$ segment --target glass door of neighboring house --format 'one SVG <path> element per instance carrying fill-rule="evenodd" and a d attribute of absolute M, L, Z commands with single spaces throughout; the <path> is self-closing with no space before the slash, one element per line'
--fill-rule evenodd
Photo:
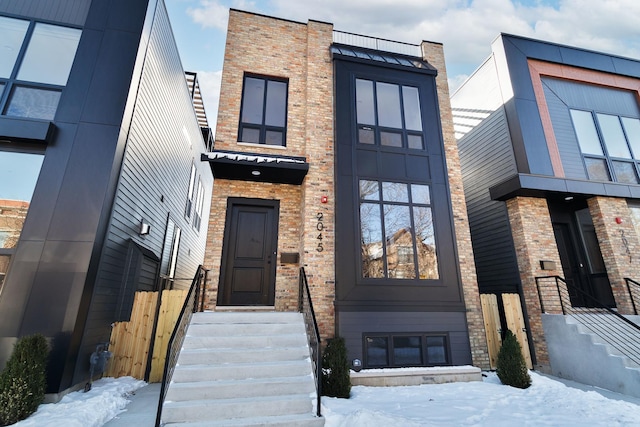
<path fill-rule="evenodd" d="M 576 210 L 574 205 L 568 205 L 563 208 L 558 206 L 552 207 L 550 203 L 554 232 L 563 270 L 564 277 L 568 284 L 571 302 L 574 307 L 593 307 L 598 306 L 615 307 L 615 302 L 591 217 L 588 208 L 580 207 Z"/>

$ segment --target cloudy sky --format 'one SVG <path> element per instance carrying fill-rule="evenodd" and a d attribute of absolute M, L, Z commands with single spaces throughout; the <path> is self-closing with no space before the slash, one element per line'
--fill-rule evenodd
<path fill-rule="evenodd" d="M 424 40 L 443 43 L 449 80 L 452 91 L 490 55 L 490 43 L 502 32 L 640 59 L 640 1 L 635 0 L 209 0 L 165 0 L 185 70 L 197 71 L 210 124 L 214 126 L 216 119 L 220 77 L 224 52 L 224 44 L 229 7 L 307 23 L 309 19 L 333 23 L 337 30 L 417 44 Z"/>

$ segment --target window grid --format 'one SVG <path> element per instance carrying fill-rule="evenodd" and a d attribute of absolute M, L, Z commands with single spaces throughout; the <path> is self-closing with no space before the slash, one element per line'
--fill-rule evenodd
<path fill-rule="evenodd" d="M 245 74 L 243 82 L 243 88 L 238 137 L 239 142 L 278 146 L 286 146 L 288 91 L 288 79 L 283 79 Z"/>
<path fill-rule="evenodd" d="M 365 279 L 393 279 L 426 280 L 439 278 L 434 226 L 431 205 L 430 187 L 425 184 L 416 184 L 389 182 L 362 179 L 359 183 L 361 266 L 361 276 Z"/>
<path fill-rule="evenodd" d="M 364 79 L 356 78 L 356 103 L 357 141 L 362 144 L 401 148 L 424 150 L 425 146 L 418 87 L 408 86 Z"/>
<path fill-rule="evenodd" d="M 640 147 L 638 143 L 640 139 L 640 119 L 581 110 L 571 109 L 570 112 L 581 152 L 588 179 L 600 181 L 612 181 L 630 184 L 640 184 L 639 176 L 640 168 Z"/>
<path fill-rule="evenodd" d="M 6 36 L 10 33 L 15 54 L 5 57 L 10 62 L 4 66 L 0 75 L 0 114 L 10 116 L 49 120 L 53 120 L 61 92 L 65 85 L 76 52 L 81 30 L 69 27 L 47 24 L 38 22 L 0 16 L 0 33 Z M 50 50 L 54 50 L 57 58 L 61 60 L 45 73 L 43 63 L 48 60 L 40 57 L 43 50 L 51 56 Z M 48 50 L 48 45 L 56 31 L 60 33 L 60 40 L 56 40 Z M 21 26 L 24 31 L 14 31 Z"/>
<path fill-rule="evenodd" d="M 365 333 L 363 338 L 364 352 L 364 367 L 369 368 L 398 367 L 433 366 L 446 366 L 451 364 L 449 354 L 447 334 L 417 332 L 413 333 Z"/>

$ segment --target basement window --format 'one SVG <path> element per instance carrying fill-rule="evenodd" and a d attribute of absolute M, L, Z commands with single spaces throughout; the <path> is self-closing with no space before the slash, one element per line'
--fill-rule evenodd
<path fill-rule="evenodd" d="M 392 334 L 365 334 L 364 338 L 365 358 L 365 367 L 370 368 L 398 367 L 439 366 L 450 364 L 447 339 L 447 335 L 435 334 Z"/>

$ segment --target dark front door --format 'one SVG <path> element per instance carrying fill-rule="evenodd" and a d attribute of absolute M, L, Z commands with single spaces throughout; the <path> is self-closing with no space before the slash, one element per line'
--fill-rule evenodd
<path fill-rule="evenodd" d="M 230 199 L 228 204 L 227 217 L 223 247 L 223 255 L 221 277 L 221 286 L 219 300 L 219 305 L 265 305 L 270 306 L 274 304 L 275 286 L 275 276 L 278 220 L 278 201 L 249 201 L 241 199 Z"/>
<path fill-rule="evenodd" d="M 555 212 L 553 224 L 554 232 L 563 270 L 565 280 L 567 281 L 571 302 L 574 307 L 593 307 L 598 306 L 615 307 L 615 303 L 592 221 L 588 209 L 584 208 L 569 212 Z"/>

